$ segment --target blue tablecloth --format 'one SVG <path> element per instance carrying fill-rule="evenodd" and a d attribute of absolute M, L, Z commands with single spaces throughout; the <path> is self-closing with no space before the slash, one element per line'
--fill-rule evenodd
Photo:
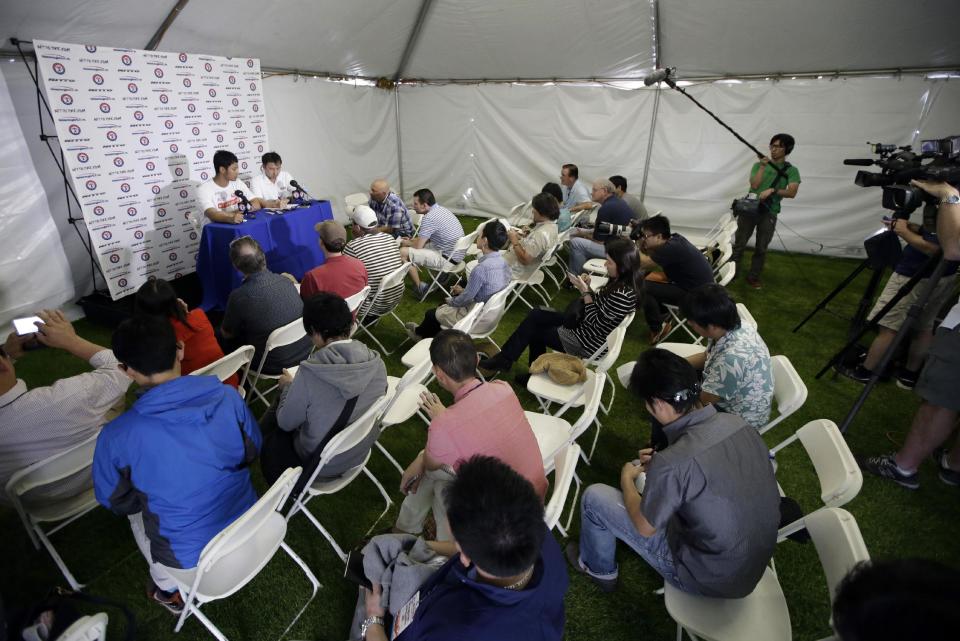
<path fill-rule="evenodd" d="M 317 234 L 314 229 L 316 223 L 333 218 L 330 201 L 313 201 L 310 205 L 280 214 L 269 214 L 262 210 L 255 213 L 257 217 L 239 225 L 220 223 L 208 223 L 203 227 L 197 261 L 197 272 L 203 288 L 203 298 L 201 306 L 204 310 L 225 309 L 228 296 L 243 281 L 240 273 L 231 265 L 229 257 L 229 245 L 234 239 L 248 235 L 257 240 L 265 252 L 269 270 L 277 273 L 288 272 L 300 280 L 307 271 L 324 262 L 324 255 L 319 247 Z"/>

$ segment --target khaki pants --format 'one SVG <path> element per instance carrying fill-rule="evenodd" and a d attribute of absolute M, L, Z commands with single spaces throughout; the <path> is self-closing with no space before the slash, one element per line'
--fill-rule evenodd
<path fill-rule="evenodd" d="M 399 530 L 416 535 L 422 532 L 424 522 L 432 507 L 437 529 L 436 541 L 447 541 L 451 540 L 450 530 L 447 521 L 443 493 L 446 486 L 454 479 L 454 475 L 442 469 L 431 471 L 427 471 L 421 481 L 416 493 L 406 495 L 401 505 L 399 514 L 395 526 Z"/>

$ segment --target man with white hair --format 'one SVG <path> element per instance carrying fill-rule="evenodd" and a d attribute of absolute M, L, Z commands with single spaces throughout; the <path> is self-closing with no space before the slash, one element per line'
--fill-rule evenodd
<path fill-rule="evenodd" d="M 383 278 L 400 268 L 403 264 L 396 241 L 378 225 L 378 217 L 372 209 L 365 205 L 358 205 L 350 214 L 353 238 L 343 249 L 343 255 L 359 259 L 363 263 L 367 273 L 368 283 L 372 290 L 358 312 L 358 317 L 364 317 L 365 324 L 373 321 L 381 315 L 390 311 L 403 294 L 404 286 L 402 281 L 396 286 L 387 291 L 366 316 L 367 310 L 371 305 Z"/>
<path fill-rule="evenodd" d="M 414 234 L 413 226 L 405 205 L 401 198 L 395 193 L 391 191 L 389 183 L 384 179 L 377 179 L 371 184 L 370 191 L 369 207 L 373 210 L 376 215 L 380 231 L 390 234 L 395 237 L 411 238 Z"/>
<path fill-rule="evenodd" d="M 592 231 L 576 229 L 572 231 L 570 246 L 570 272 L 579 275 L 583 268 L 584 263 L 590 258 L 604 258 L 604 242 L 613 236 L 610 232 L 602 229 L 609 225 L 625 226 L 629 224 L 633 216 L 632 210 L 622 199 L 617 196 L 613 183 L 607 179 L 597 179 L 592 184 L 591 196 L 593 201 L 602 204 L 596 216 L 596 222 Z"/>

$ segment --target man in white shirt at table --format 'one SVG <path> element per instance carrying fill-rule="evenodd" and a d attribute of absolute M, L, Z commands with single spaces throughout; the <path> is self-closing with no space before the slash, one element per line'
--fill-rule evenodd
<path fill-rule="evenodd" d="M 218 150 L 213 157 L 215 177 L 201 184 L 197 189 L 197 199 L 206 219 L 213 222 L 239 224 L 244 221 L 244 212 L 240 209 L 243 202 L 237 192 L 242 193 L 249 204 L 249 211 L 256 211 L 264 207 L 262 200 L 255 196 L 243 181 L 238 179 L 238 159 L 233 153 L 225 150 Z"/>
<path fill-rule="evenodd" d="M 287 172 L 282 169 L 282 160 L 279 154 L 275 152 L 268 152 L 262 155 L 262 173 L 252 178 L 250 182 L 250 188 L 256 198 L 260 199 L 264 207 L 275 209 L 285 208 L 297 189 L 290 184 L 296 180 Z"/>

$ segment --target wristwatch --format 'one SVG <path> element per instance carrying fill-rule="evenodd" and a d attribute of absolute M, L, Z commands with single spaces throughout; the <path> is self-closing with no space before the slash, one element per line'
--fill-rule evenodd
<path fill-rule="evenodd" d="M 953 194 L 945 198 L 940 201 L 939 205 L 956 205 L 960 204 L 960 195 L 956 194 Z"/>
<path fill-rule="evenodd" d="M 369 616 L 362 622 L 361 627 L 361 638 L 366 640 L 366 634 L 369 627 L 373 625 L 380 625 L 382 628 L 384 625 L 384 618 L 381 616 Z"/>

